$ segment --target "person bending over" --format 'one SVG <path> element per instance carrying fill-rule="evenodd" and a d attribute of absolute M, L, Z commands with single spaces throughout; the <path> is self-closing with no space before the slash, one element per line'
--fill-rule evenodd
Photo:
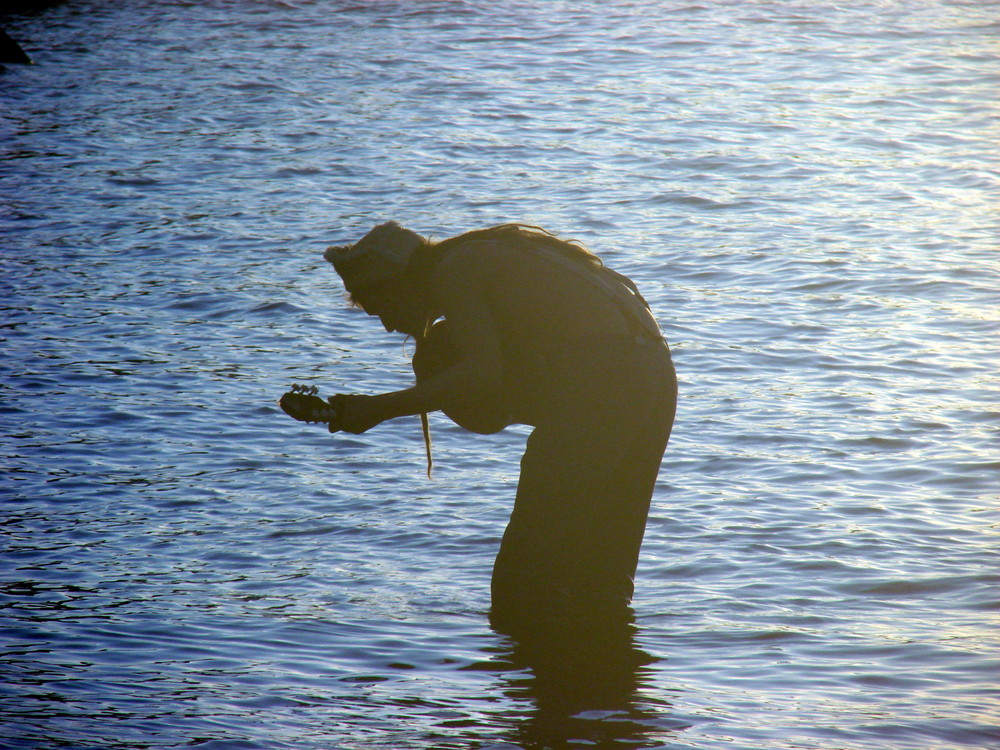
<path fill-rule="evenodd" d="M 329 247 L 324 253 L 344 282 L 352 303 L 381 320 L 387 332 L 407 333 L 418 342 L 414 363 L 418 378 L 413 388 L 376 395 L 336 395 L 330 401 L 337 418 L 332 428 L 359 434 L 388 419 L 440 410 L 476 432 L 493 432 L 515 422 L 533 426 L 523 457 L 514 506 L 493 568 L 491 621 L 498 630 L 512 634 L 547 623 L 629 619 L 634 576 L 653 489 L 674 419 L 677 385 L 669 350 L 644 300 L 631 280 L 606 268 L 598 258 L 578 244 L 563 241 L 537 227 L 509 224 L 466 233 L 434 243 L 392 221 L 374 228 L 354 245 Z"/>

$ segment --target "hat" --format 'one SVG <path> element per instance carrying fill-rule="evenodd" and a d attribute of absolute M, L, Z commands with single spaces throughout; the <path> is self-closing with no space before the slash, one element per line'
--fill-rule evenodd
<path fill-rule="evenodd" d="M 428 242 L 422 237 L 392 221 L 375 227 L 354 245 L 332 246 L 325 251 L 324 258 L 332 263 L 349 291 L 375 285 L 403 274 L 416 250 Z"/>

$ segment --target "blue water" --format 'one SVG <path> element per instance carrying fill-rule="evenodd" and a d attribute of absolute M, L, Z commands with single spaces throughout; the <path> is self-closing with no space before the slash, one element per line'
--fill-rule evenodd
<path fill-rule="evenodd" d="M 0 72 L 2 538 L 0 548 L 0 747 L 257 749 L 645 747 L 708 750 L 933 750 L 999 747 L 1000 503 L 1000 259 L 1000 15 L 989 0 L 656 2 L 523 0 L 395 2 L 74 0 L 2 21 L 36 62 Z M 658 484 L 637 580 L 635 645 L 649 656 L 627 701 L 612 702 L 601 686 L 553 681 L 523 665 L 486 621 L 490 568 L 512 501 L 525 429 L 474 437 L 435 417 L 436 476 L 426 479 L 418 420 L 401 419 L 354 438 L 291 422 L 273 403 L 291 382 L 370 393 L 409 383 L 408 347 L 354 309 L 319 254 L 327 243 L 352 240 L 388 218 L 438 238 L 498 222 L 525 221 L 580 240 L 638 282 L 663 324 L 681 379 L 680 411 Z"/>

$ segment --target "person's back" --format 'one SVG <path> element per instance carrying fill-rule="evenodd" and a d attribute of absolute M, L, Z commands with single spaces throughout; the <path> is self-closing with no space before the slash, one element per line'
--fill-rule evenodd
<path fill-rule="evenodd" d="M 607 294 L 584 276 L 598 273 L 599 269 L 587 267 L 583 261 L 570 260 L 580 266 L 583 274 L 575 273 L 553 259 L 548 252 L 535 250 L 527 243 L 518 246 L 510 242 L 497 240 L 473 242 L 457 245 L 442 264 L 450 270 L 460 266 L 466 274 L 477 279 L 507 338 L 513 343 L 536 349 L 552 351 L 563 345 L 577 344 L 592 336 L 628 336 L 630 328 L 621 310 Z"/>
<path fill-rule="evenodd" d="M 516 397 L 531 393 L 527 414 L 520 408 L 520 421 L 536 424 L 535 406 L 553 390 L 562 387 L 552 363 L 572 360 L 587 367 L 560 367 L 563 377 L 590 377 L 593 368 L 616 358 L 618 349 L 630 350 L 639 338 L 661 342 L 656 326 L 643 302 L 586 252 L 561 252 L 546 244 L 552 239 L 532 232 L 505 231 L 495 234 L 475 233 L 469 241 L 451 240 L 434 276 L 437 297 L 445 298 L 452 293 L 456 278 L 462 278 L 461 293 L 468 294 L 470 284 L 484 297 L 492 313 L 503 354 L 503 368 L 508 394 Z"/>

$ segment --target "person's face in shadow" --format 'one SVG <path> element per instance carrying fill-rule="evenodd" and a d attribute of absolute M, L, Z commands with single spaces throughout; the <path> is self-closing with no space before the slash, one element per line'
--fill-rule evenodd
<path fill-rule="evenodd" d="M 427 320 L 426 303 L 422 291 L 405 277 L 388 280 L 376 286 L 369 287 L 352 292 L 352 301 L 368 314 L 379 317 L 387 333 L 396 331 L 412 336 L 422 336 Z"/>

